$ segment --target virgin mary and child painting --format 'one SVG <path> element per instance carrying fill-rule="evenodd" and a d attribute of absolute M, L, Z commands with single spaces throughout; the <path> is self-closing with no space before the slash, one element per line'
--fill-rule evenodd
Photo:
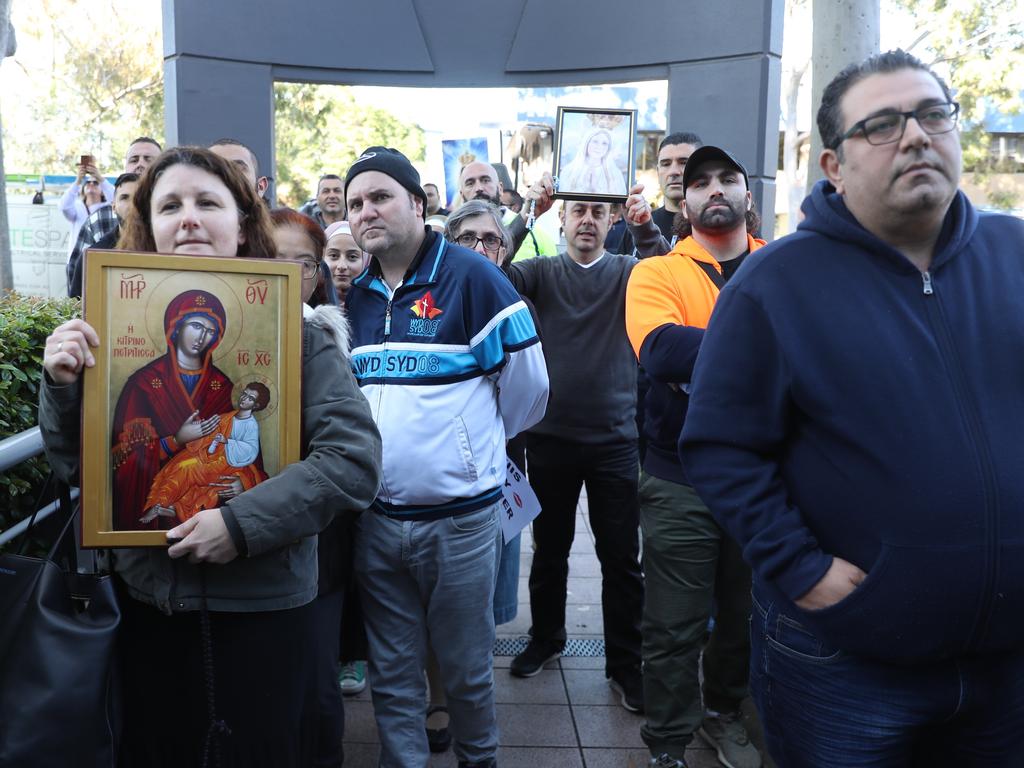
<path fill-rule="evenodd" d="M 242 382 L 239 387 L 213 363 L 213 354 L 225 335 L 227 316 L 222 302 L 213 294 L 202 290 L 188 290 L 171 299 L 163 316 L 167 352 L 131 374 L 120 392 L 114 414 L 112 455 L 114 528 L 118 530 L 169 530 L 204 509 L 218 507 L 225 500 L 267 479 L 261 453 L 259 426 L 255 414 L 269 405 L 270 389 L 258 380 Z"/>

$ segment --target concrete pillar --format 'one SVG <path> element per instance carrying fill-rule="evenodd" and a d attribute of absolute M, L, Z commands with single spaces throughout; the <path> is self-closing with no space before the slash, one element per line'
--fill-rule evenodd
<path fill-rule="evenodd" d="M 164 59 L 166 142 L 168 146 L 191 144 L 205 145 L 224 137 L 234 138 L 248 145 L 257 155 L 261 174 L 273 176 L 275 167 L 273 126 L 274 112 L 272 72 L 270 64 L 225 61 L 190 55 Z"/>
<path fill-rule="evenodd" d="M 812 75 L 812 123 L 816 117 L 824 88 L 848 64 L 858 62 L 879 51 L 880 0 L 813 0 Z M 816 127 L 812 130 L 807 177 L 808 192 L 811 186 L 823 177 L 818 160 L 822 150 L 821 139 Z"/>
<path fill-rule="evenodd" d="M 668 132 L 689 131 L 697 133 L 705 143 L 722 147 L 735 155 L 748 171 L 750 189 L 763 221 L 761 235 L 770 240 L 774 234 L 775 180 L 778 167 L 778 148 L 781 76 L 781 61 L 778 55 L 763 54 L 728 60 L 708 60 L 669 66 L 668 93 Z"/>

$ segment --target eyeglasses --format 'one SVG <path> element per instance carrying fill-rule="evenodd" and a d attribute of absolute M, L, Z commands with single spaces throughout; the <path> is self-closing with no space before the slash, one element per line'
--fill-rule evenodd
<path fill-rule="evenodd" d="M 316 275 L 319 269 L 319 262 L 307 259 L 302 259 L 300 262 L 302 266 L 302 276 L 305 278 L 310 278 Z"/>
<path fill-rule="evenodd" d="M 483 249 L 487 252 L 496 252 L 503 245 L 503 241 L 499 236 L 489 233 L 482 236 L 478 236 L 473 233 L 468 232 L 460 235 L 456 238 L 456 242 L 460 245 L 467 248 L 475 249 L 477 242 L 482 243 Z"/>
<path fill-rule="evenodd" d="M 924 132 L 933 135 L 951 132 L 956 126 L 960 105 L 954 101 L 945 103 L 928 105 L 911 111 L 886 113 L 869 117 L 854 124 L 830 149 L 836 149 L 842 142 L 860 132 L 870 145 L 881 145 L 897 142 L 903 137 L 908 119 L 913 117 Z"/>

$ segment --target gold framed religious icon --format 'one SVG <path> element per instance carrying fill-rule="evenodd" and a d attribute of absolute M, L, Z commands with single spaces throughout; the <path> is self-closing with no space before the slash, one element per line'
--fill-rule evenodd
<path fill-rule="evenodd" d="M 625 202 L 635 171 L 635 154 L 636 110 L 620 109 L 596 110 L 592 108 L 558 107 L 556 123 L 557 138 L 552 175 L 555 179 L 555 198 L 621 203 Z"/>
<path fill-rule="evenodd" d="M 85 261 L 85 320 L 97 330 L 101 344 L 94 351 L 96 365 L 84 373 L 81 462 L 82 546 L 89 547 L 167 546 L 165 532 L 204 509 L 215 508 L 300 459 L 301 381 L 301 269 L 297 263 L 282 260 L 179 256 L 90 250 Z"/>

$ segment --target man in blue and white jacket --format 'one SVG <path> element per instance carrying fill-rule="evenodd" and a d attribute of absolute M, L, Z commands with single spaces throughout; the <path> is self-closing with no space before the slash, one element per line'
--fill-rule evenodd
<path fill-rule="evenodd" d="M 1020 766 L 1024 744 L 1024 222 L 1006 216 L 979 214 L 957 187 L 962 169 L 956 106 L 946 85 L 920 61 L 902 51 L 891 51 L 846 68 L 826 87 L 817 120 L 824 148 L 820 161 L 826 177 L 803 203 L 805 218 L 797 232 L 751 254 L 720 295 L 697 360 L 681 447 L 681 459 L 701 498 L 739 544 L 753 571 L 751 688 L 761 713 L 770 752 L 779 766 Z"/>
<path fill-rule="evenodd" d="M 370 678 L 381 746 L 380 766 L 427 766 L 429 755 L 424 718 L 426 695 L 424 672 L 428 639 L 437 656 L 450 711 L 454 748 L 460 766 L 495 766 L 497 734 L 493 696 L 492 651 L 494 636 L 492 604 L 500 529 L 497 516 L 505 475 L 505 441 L 542 419 L 549 390 L 542 348 L 530 312 L 503 272 L 473 251 L 449 243 L 424 225 L 425 196 L 415 169 L 400 151 L 372 146 L 359 157 L 347 173 L 345 190 L 353 238 L 374 257 L 347 295 L 347 311 L 353 331 L 353 366 L 383 441 L 383 482 L 371 511 L 358 526 L 355 565 L 360 581 L 369 647 Z"/>

